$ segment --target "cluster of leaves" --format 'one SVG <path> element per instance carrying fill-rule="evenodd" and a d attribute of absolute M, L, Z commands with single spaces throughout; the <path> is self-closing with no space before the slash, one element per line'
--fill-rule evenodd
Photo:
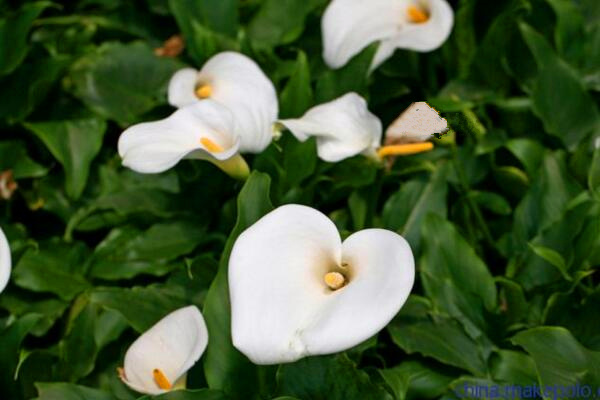
<path fill-rule="evenodd" d="M 0 397 L 7 399 L 129 400 L 138 397 L 120 382 L 115 371 L 132 341 L 161 317 L 180 306 L 195 304 L 203 310 L 211 335 L 207 352 L 187 376 L 190 389 L 159 396 L 171 400 L 244 398 L 351 399 L 454 399 L 463 384 L 600 384 L 600 286 L 594 269 L 600 265 L 600 151 L 592 144 L 599 133 L 600 67 L 600 3 L 596 0 L 451 0 L 455 13 L 454 33 L 441 49 L 424 55 L 400 50 L 372 75 L 366 74 L 376 46 L 369 47 L 339 71 L 323 66 L 319 21 L 327 0 L 140 0 L 16 1 L 0 0 L 0 172 L 10 170 L 19 187 L 10 198 L 0 199 L 0 224 L 10 239 L 15 265 L 8 288 L 0 296 Z M 410 242 L 418 264 L 415 290 L 398 316 L 375 338 L 343 354 L 308 358 L 289 365 L 256 367 L 231 346 L 227 274 L 227 255 L 237 235 L 275 206 L 287 203 L 307 204 L 329 214 L 343 235 L 367 227 L 381 227 L 399 232 Z M 242 51 L 257 61 L 279 89 L 281 117 L 297 117 L 311 106 L 353 90 L 367 97 L 371 109 L 387 124 L 412 102 L 427 100 L 449 120 L 455 132 L 435 140 L 434 152 L 398 159 L 388 171 L 359 156 L 334 165 L 317 160 L 314 141 L 299 143 L 289 134 L 249 161 L 254 172 L 245 183 L 236 183 L 208 163 L 186 161 L 164 174 L 143 176 L 121 167 L 115 144 L 122 129 L 135 122 L 163 118 L 172 111 L 166 104 L 165 87 L 172 73 L 187 63 L 196 67 L 221 50 Z M 186 51 L 176 59 L 156 56 L 153 50 L 177 32 L 185 39 Z"/>

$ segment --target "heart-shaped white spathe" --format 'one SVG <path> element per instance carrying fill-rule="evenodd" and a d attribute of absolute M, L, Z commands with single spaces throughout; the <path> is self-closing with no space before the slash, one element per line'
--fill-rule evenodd
<path fill-rule="evenodd" d="M 8 241 L 5 235 L 0 228 L 0 293 L 2 292 L 8 283 L 10 277 L 11 269 L 11 255 L 9 246 Z"/>
<path fill-rule="evenodd" d="M 342 242 L 336 227 L 328 217 L 313 208 L 299 205 L 284 205 L 266 215 L 241 234 L 236 241 L 229 260 L 229 282 L 232 313 L 232 338 L 234 346 L 256 364 L 274 364 L 294 361 L 306 356 L 328 354 L 342 351 L 361 343 L 385 327 L 406 301 L 414 282 L 414 258 L 409 245 L 404 238 L 393 232 L 381 229 L 367 229 L 354 233 Z M 344 285 L 336 290 L 332 290 L 331 273 L 344 279 Z"/>

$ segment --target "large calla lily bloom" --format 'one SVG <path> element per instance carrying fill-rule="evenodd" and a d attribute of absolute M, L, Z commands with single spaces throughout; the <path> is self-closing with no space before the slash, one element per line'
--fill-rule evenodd
<path fill-rule="evenodd" d="M 397 48 L 426 52 L 434 50 L 443 44 L 450 34 L 453 24 L 453 10 L 445 0 L 332 0 L 322 17 L 323 56 L 326 63 L 332 68 L 340 68 L 371 43 L 379 41 L 380 44 L 370 68 L 374 69 L 390 57 Z"/>
<path fill-rule="evenodd" d="M 278 112 L 278 102 L 276 92 L 272 83 L 255 62 L 246 56 L 235 52 L 223 52 L 214 56 L 206 62 L 200 71 L 190 68 L 186 68 L 179 71 L 173 76 L 169 84 L 168 93 L 169 103 L 177 107 L 183 107 L 207 99 L 211 99 L 227 107 L 233 113 L 236 133 L 240 138 L 240 152 L 260 153 L 269 145 L 273 136 L 273 125 L 277 118 Z"/>
<path fill-rule="evenodd" d="M 430 142 L 405 144 L 381 147 L 382 125 L 379 119 L 368 110 L 366 101 L 356 93 L 351 92 L 335 100 L 314 107 L 306 112 L 301 118 L 280 120 L 279 123 L 289 129 L 297 139 L 303 141 L 311 136 L 315 136 L 317 141 L 317 149 L 319 157 L 325 161 L 336 162 L 360 154 L 376 159 L 396 155 L 408 155 L 430 150 L 434 147 Z M 427 139 L 431 137 L 432 132 L 427 135 Z"/>
<path fill-rule="evenodd" d="M 161 394 L 173 389 L 184 388 L 186 383 L 186 373 L 198 360 L 206 348 L 208 341 L 208 333 L 203 317 L 197 307 L 189 306 L 177 310 L 169 314 L 140 336 L 130 347 L 125 356 L 123 369 L 119 369 L 119 373 L 123 382 L 137 392 L 154 395 Z"/>
<path fill-rule="evenodd" d="M 211 162 L 235 178 L 245 178 L 249 172 L 249 168 L 239 153 L 240 139 L 235 132 L 233 116 L 227 108 L 211 100 L 193 104 L 175 111 L 171 116 L 159 121 L 142 123 L 130 127 L 124 131 L 119 139 L 118 150 L 124 165 L 140 173 L 157 173 L 162 172 L 174 166 L 183 158 L 202 159 Z"/>
<path fill-rule="evenodd" d="M 309 207 L 298 205 L 284 205 L 263 217 L 239 236 L 233 248 L 229 262 L 229 282 L 232 313 L 232 337 L 234 346 L 256 364 L 274 364 L 294 361 L 306 356 L 329 354 L 346 350 L 364 341 L 385 327 L 401 308 L 408 296 L 414 282 L 414 259 L 408 243 L 396 233 L 380 229 L 367 229 L 353 234 L 342 242 L 334 223 L 322 213 Z"/>
<path fill-rule="evenodd" d="M 6 237 L 1 228 L 0 231 L 0 292 L 2 292 L 8 283 L 11 271 L 11 255 L 9 245 Z"/>

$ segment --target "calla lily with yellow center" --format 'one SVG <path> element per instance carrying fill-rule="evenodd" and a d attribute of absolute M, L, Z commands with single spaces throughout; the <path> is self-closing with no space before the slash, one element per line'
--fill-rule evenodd
<path fill-rule="evenodd" d="M 273 125 L 277 118 L 278 112 L 278 102 L 276 92 L 272 83 L 255 62 L 243 54 L 232 52 L 222 52 L 209 59 L 199 71 L 192 68 L 186 68 L 179 71 L 173 76 L 169 84 L 168 93 L 168 99 L 170 104 L 177 107 L 183 107 L 209 99 L 214 101 L 228 108 L 233 114 L 235 126 L 235 132 L 240 138 L 240 152 L 258 153 L 264 150 L 271 142 L 273 135 Z"/>
<path fill-rule="evenodd" d="M 396 315 L 409 295 L 414 282 L 414 260 L 409 244 L 395 232 L 381 229 L 366 229 L 353 234 L 342 242 L 335 224 L 322 213 L 312 208 L 299 205 L 284 205 L 266 215 L 241 234 L 235 242 L 229 261 L 229 283 L 232 314 L 232 337 L 234 346 L 256 364 L 275 364 L 295 361 L 305 356 L 331 354 L 351 348 L 379 332 Z"/>
<path fill-rule="evenodd" d="M 12 266 L 11 259 L 11 255 L 9 246 L 8 241 L 2 229 L 0 229 L 0 293 L 4 290 L 9 280 Z"/>
<path fill-rule="evenodd" d="M 395 144 L 381 147 L 382 127 L 381 121 L 368 110 L 366 101 L 356 93 L 351 92 L 335 100 L 314 107 L 306 112 L 301 118 L 280 120 L 279 123 L 291 131 L 297 139 L 303 141 L 312 136 L 316 136 L 318 156 L 325 161 L 336 162 L 360 154 L 379 160 L 385 157 L 400 155 L 409 155 L 431 150 L 433 146 L 431 142 Z M 424 138 L 430 138 L 434 132 L 430 132 Z M 396 132 L 391 126 L 387 133 Z M 411 116 L 411 112 L 404 119 L 398 118 L 403 121 Z M 424 106 L 422 114 L 426 112 Z"/>
<path fill-rule="evenodd" d="M 233 177 L 240 179 L 247 177 L 249 170 L 248 166 L 239 153 L 240 147 L 240 138 L 235 132 L 234 118 L 231 112 L 225 107 L 211 100 L 203 101 L 175 111 L 171 116 L 159 121 L 143 123 L 132 126 L 123 132 L 119 139 L 118 150 L 124 165 L 140 173 L 159 173 L 171 168 L 184 158 L 208 160 Z"/>
<path fill-rule="evenodd" d="M 118 370 L 121 380 L 132 389 L 141 393 L 155 395 L 186 387 L 186 373 L 198 360 L 206 348 L 208 341 L 208 333 L 203 317 L 197 307 L 189 306 L 177 310 L 169 314 L 158 322 L 135 341 L 128 350 L 125 356 L 124 368 Z"/>
<path fill-rule="evenodd" d="M 332 68 L 340 68 L 371 43 L 380 42 L 371 66 L 373 70 L 390 57 L 397 48 L 426 52 L 434 50 L 445 42 L 451 32 L 454 17 L 452 9 L 445 0 L 332 0 L 322 17 L 323 59 Z"/>

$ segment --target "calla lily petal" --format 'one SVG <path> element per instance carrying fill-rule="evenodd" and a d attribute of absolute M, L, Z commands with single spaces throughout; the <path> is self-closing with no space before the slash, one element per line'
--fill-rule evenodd
<path fill-rule="evenodd" d="M 408 296 L 414 280 L 414 260 L 409 246 L 405 240 L 394 232 L 377 229 L 366 230 L 353 234 L 342 243 L 336 228 L 331 220 L 315 209 L 298 205 L 285 205 L 269 213 L 240 235 L 233 248 L 229 263 L 229 281 L 232 312 L 232 337 L 234 345 L 256 364 L 274 364 L 294 361 L 308 355 L 328 354 L 345 350 L 371 337 L 387 324 L 399 310 Z"/>
<path fill-rule="evenodd" d="M 208 344 L 208 334 L 205 322 L 198 308 L 194 306 L 189 306 L 177 310 L 169 314 L 158 322 L 135 341 L 128 350 L 125 356 L 123 373 L 121 377 L 124 383 L 137 392 L 155 395 L 166 392 L 170 389 L 165 387 L 165 383 L 173 384 L 182 378 L 201 356 Z M 165 379 L 164 382 L 157 382 L 155 370 L 159 371 L 160 377 Z"/>
<path fill-rule="evenodd" d="M 397 34 L 402 12 L 403 0 L 332 0 L 326 10 L 321 21 L 323 40 L 323 57 L 326 63 L 332 68 L 340 68 L 356 55 L 370 44 L 377 41 L 393 37 Z"/>
<path fill-rule="evenodd" d="M 199 83 L 210 85 L 212 92 L 210 98 L 224 105 L 232 111 L 236 126 L 236 131 L 241 139 L 240 152 L 260 153 L 270 144 L 273 134 L 273 125 L 277 118 L 278 112 L 278 102 L 275 88 L 270 80 L 253 60 L 242 54 L 233 52 L 222 52 L 211 58 L 202 68 L 198 77 Z"/>
<path fill-rule="evenodd" d="M 399 33 L 393 37 L 388 39 L 389 43 L 383 47 L 394 46 L 394 47 L 423 52 L 433 51 L 439 47 L 446 41 L 450 34 L 454 23 L 454 15 L 451 7 L 446 0 L 427 0 L 426 3 L 429 18 L 427 22 L 416 24 L 405 24 Z"/>
<path fill-rule="evenodd" d="M 369 155 L 380 145 L 382 130 L 381 121 L 368 110 L 366 101 L 357 94 L 352 92 L 330 102 L 316 106 L 309 110 L 300 119 L 287 119 L 278 121 L 287 128 L 301 141 L 305 140 L 310 136 L 317 136 L 317 149 L 319 157 L 325 161 L 336 162 L 361 153 Z"/>
<path fill-rule="evenodd" d="M 198 71 L 192 68 L 185 68 L 176 72 L 170 80 L 168 88 L 168 102 L 175 107 L 183 107 L 194 103 L 198 101 L 198 99 L 195 94 L 197 82 Z"/>
<path fill-rule="evenodd" d="M 8 241 L 2 229 L 0 229 L 0 292 L 2 292 L 5 288 L 8 283 L 10 277 L 12 265 L 11 262 L 11 255 L 9 246 Z"/>
<path fill-rule="evenodd" d="M 237 154 L 239 147 L 239 138 L 233 134 L 234 126 L 232 114 L 224 107 L 213 101 L 197 102 L 185 108 L 179 109 L 167 118 L 159 121 L 137 124 L 124 131 L 119 140 L 118 149 L 124 165 L 138 172 L 145 173 L 157 173 L 162 172 L 172 167 L 185 157 L 201 158 L 215 160 L 226 160 Z M 206 146 L 211 143 L 215 146 Z"/>
<path fill-rule="evenodd" d="M 443 133 L 448 131 L 448 124 L 446 120 L 439 115 L 439 113 L 425 102 L 414 102 L 390 125 L 386 131 L 386 141 L 390 143 L 409 143 L 426 141 L 431 138 L 434 133 Z"/>
<path fill-rule="evenodd" d="M 376 68 L 394 53 L 395 49 L 400 48 L 424 52 L 431 51 L 442 45 L 450 34 L 454 18 L 452 9 L 445 0 L 332 0 L 325 12 L 322 21 L 323 43 L 323 59 L 332 68 L 338 68 L 342 66 L 370 44 L 379 41 L 380 44 L 371 65 L 371 70 Z M 411 18 L 411 9 L 416 10 L 422 18 L 417 22 Z"/>

